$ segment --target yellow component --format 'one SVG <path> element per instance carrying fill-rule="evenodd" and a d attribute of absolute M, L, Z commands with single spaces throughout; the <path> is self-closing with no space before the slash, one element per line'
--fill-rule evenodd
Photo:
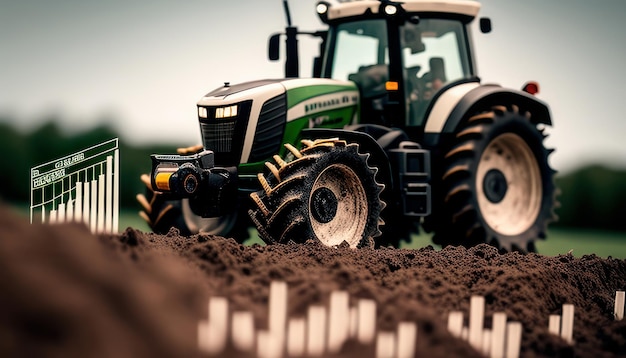
<path fill-rule="evenodd" d="M 170 189 L 169 180 L 173 173 L 174 172 L 164 172 L 166 173 L 161 172 L 156 174 L 155 179 L 156 186 L 158 190 L 166 191 L 170 191 Z"/>
<path fill-rule="evenodd" d="M 396 91 L 399 89 L 399 85 L 398 82 L 394 81 L 387 81 L 385 85 L 387 91 Z"/>

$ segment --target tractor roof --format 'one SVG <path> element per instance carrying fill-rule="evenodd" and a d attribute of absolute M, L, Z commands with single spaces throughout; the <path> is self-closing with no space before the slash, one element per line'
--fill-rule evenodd
<path fill-rule="evenodd" d="M 433 13 L 445 13 L 462 15 L 472 17 L 476 16 L 480 8 L 480 3 L 473 0 L 404 0 L 392 3 L 400 4 L 405 11 L 411 13 L 415 12 L 420 13 L 428 12 Z M 364 15 L 368 13 L 377 14 L 381 7 L 381 1 L 377 0 L 327 0 L 323 1 L 328 7 L 328 20 L 335 20 L 343 18 Z"/>

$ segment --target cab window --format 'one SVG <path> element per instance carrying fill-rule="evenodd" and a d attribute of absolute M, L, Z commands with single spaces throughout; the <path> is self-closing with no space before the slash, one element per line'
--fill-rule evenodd
<path fill-rule="evenodd" d="M 387 30 L 385 21 L 381 19 L 374 19 L 341 24 L 336 29 L 335 43 L 331 69 L 331 78 L 350 80 L 357 83 L 364 97 L 372 97 L 384 91 L 384 85 L 388 78 L 388 66 L 389 60 L 387 44 Z"/>
<path fill-rule="evenodd" d="M 419 125 L 423 122 L 425 113 L 434 95 L 446 84 L 471 77 L 470 68 L 466 45 L 464 26 L 461 22 L 443 19 L 421 19 L 418 24 L 407 23 L 400 29 L 404 70 L 406 78 L 405 85 L 409 118 L 409 125 Z"/>

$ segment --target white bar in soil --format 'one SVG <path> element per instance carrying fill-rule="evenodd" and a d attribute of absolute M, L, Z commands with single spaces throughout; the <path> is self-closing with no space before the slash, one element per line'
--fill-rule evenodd
<path fill-rule="evenodd" d="M 483 296 L 472 296 L 470 303 L 469 330 L 469 334 L 468 341 L 475 349 L 480 350 L 482 343 L 482 336 L 484 320 L 484 312 L 485 300 Z"/>
<path fill-rule="evenodd" d="M 347 339 L 349 334 L 349 326 L 350 322 L 349 311 L 349 294 L 345 291 L 335 291 L 330 294 L 328 334 L 328 351 L 333 354 L 339 352 L 342 346 Z"/>
<path fill-rule="evenodd" d="M 378 332 L 376 339 L 376 358 L 394 358 L 395 352 L 395 334 L 392 332 Z"/>
<path fill-rule="evenodd" d="M 549 318 L 549 322 L 548 327 L 549 333 L 555 335 L 560 336 L 561 315 L 550 315 Z"/>
<path fill-rule="evenodd" d="M 369 299 L 360 299 L 358 302 L 358 318 L 357 339 L 359 343 L 366 344 L 372 343 L 375 337 L 376 325 L 376 301 Z"/>
<path fill-rule="evenodd" d="M 490 354 L 491 343 L 492 335 L 491 329 L 484 329 L 482 333 L 482 342 L 481 351 L 485 356 L 489 356 Z"/>
<path fill-rule="evenodd" d="M 301 318 L 293 318 L 288 321 L 287 338 L 287 355 L 290 357 L 298 357 L 303 356 L 305 352 L 306 332 L 306 323 L 305 319 Z"/>
<path fill-rule="evenodd" d="M 322 306 L 309 306 L 307 320 L 308 325 L 307 330 L 307 356 L 322 356 L 325 352 L 325 337 L 327 336 L 326 329 L 326 308 Z"/>
<path fill-rule="evenodd" d="M 83 202 L 82 191 L 83 185 L 81 182 L 77 182 L 76 184 L 75 182 L 75 196 L 76 196 L 74 204 L 74 220 L 77 222 L 82 223 L 83 221 L 82 212 Z"/>
<path fill-rule="evenodd" d="M 223 297 L 211 297 L 209 301 L 208 308 L 209 330 L 210 328 L 212 349 L 217 352 L 221 352 L 225 348 L 228 336 L 228 300 Z"/>
<path fill-rule="evenodd" d="M 522 324 L 519 322 L 510 322 L 507 324 L 506 353 L 506 358 L 518 358 L 520 353 L 522 332 Z"/>
<path fill-rule="evenodd" d="M 502 358 L 504 357 L 506 326 L 506 322 L 507 318 L 506 313 L 500 312 L 493 313 L 492 322 L 491 337 L 490 358 Z"/>
<path fill-rule="evenodd" d="M 269 331 L 264 330 L 257 332 L 257 356 L 261 358 L 278 358 L 282 357 L 283 345 L 279 344 L 279 341 L 273 333 Z"/>
<path fill-rule="evenodd" d="M 50 215 L 49 223 L 52 224 L 53 224 L 57 223 L 57 211 L 58 210 L 54 209 L 50 211 Z"/>
<path fill-rule="evenodd" d="M 574 304 L 564 304 L 562 308 L 561 336 L 564 340 L 570 344 L 573 344 L 573 334 L 574 312 Z"/>
<path fill-rule="evenodd" d="M 105 175 L 100 173 L 98 181 L 98 198 L 97 221 L 97 228 L 95 232 L 100 233 L 104 232 L 105 228 Z"/>
<path fill-rule="evenodd" d="M 97 227 L 97 216 L 98 194 L 98 180 L 91 180 L 91 193 L 90 216 L 90 221 L 89 226 L 92 233 L 96 233 Z"/>
<path fill-rule="evenodd" d="M 41 208 L 41 219 L 42 219 L 41 223 L 44 224 L 46 221 L 45 222 L 46 216 L 45 206 L 42 205 Z"/>
<path fill-rule="evenodd" d="M 198 337 L 197 335 L 198 343 L 198 348 L 203 352 L 208 352 L 211 348 L 210 339 L 209 324 L 208 320 L 199 320 L 197 328 Z"/>
<path fill-rule="evenodd" d="M 198 347 L 200 351 L 205 352 L 211 355 L 219 354 L 225 349 L 225 344 L 221 344 L 221 332 L 216 327 L 212 325 L 210 321 L 204 320 L 200 320 L 198 323 Z"/>
<path fill-rule="evenodd" d="M 625 291 L 616 291 L 615 301 L 614 314 L 616 320 L 621 320 L 624 318 L 625 300 Z"/>
<path fill-rule="evenodd" d="M 461 335 L 461 339 L 465 341 L 468 341 L 469 339 L 469 330 L 467 326 L 465 326 L 462 328 Z"/>
<path fill-rule="evenodd" d="M 119 149 L 114 150 L 114 175 L 115 177 L 113 193 L 113 233 L 119 233 L 119 192 L 120 186 L 119 155 Z"/>
<path fill-rule="evenodd" d="M 280 281 L 272 281 L 270 285 L 269 302 L 269 330 L 276 338 L 281 340 L 284 343 L 287 315 L 287 286 L 286 282 Z"/>
<path fill-rule="evenodd" d="M 396 358 L 407 358 L 414 357 L 415 353 L 415 348 L 417 337 L 417 325 L 413 322 L 400 322 L 398 326 L 397 333 L 397 347 Z"/>
<path fill-rule="evenodd" d="M 355 306 L 350 308 L 349 313 L 349 338 L 356 338 L 358 333 L 358 308 L 359 307 Z"/>
<path fill-rule="evenodd" d="M 461 338 L 463 327 L 463 312 L 459 311 L 451 311 L 448 316 L 448 323 L 447 327 L 449 332 L 456 338 Z"/>
<path fill-rule="evenodd" d="M 252 313 L 247 311 L 238 311 L 233 313 L 232 317 L 231 334 L 233 345 L 236 349 L 242 352 L 253 352 L 254 348 L 255 331 L 254 330 L 254 318 Z"/>
<path fill-rule="evenodd" d="M 66 205 L 63 203 L 62 203 L 58 205 L 57 212 L 57 222 L 60 223 L 65 223 L 66 221 Z"/>

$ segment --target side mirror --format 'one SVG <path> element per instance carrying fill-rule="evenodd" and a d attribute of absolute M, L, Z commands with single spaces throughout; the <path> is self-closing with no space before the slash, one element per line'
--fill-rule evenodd
<path fill-rule="evenodd" d="M 268 52 L 268 56 L 271 61 L 275 61 L 279 60 L 280 54 L 280 38 L 281 34 L 279 33 L 280 34 L 275 34 L 270 37 L 269 41 Z"/>
<path fill-rule="evenodd" d="M 480 18 L 479 23 L 480 29 L 482 33 L 490 33 L 492 30 L 492 24 L 490 18 L 485 18 Z"/>

